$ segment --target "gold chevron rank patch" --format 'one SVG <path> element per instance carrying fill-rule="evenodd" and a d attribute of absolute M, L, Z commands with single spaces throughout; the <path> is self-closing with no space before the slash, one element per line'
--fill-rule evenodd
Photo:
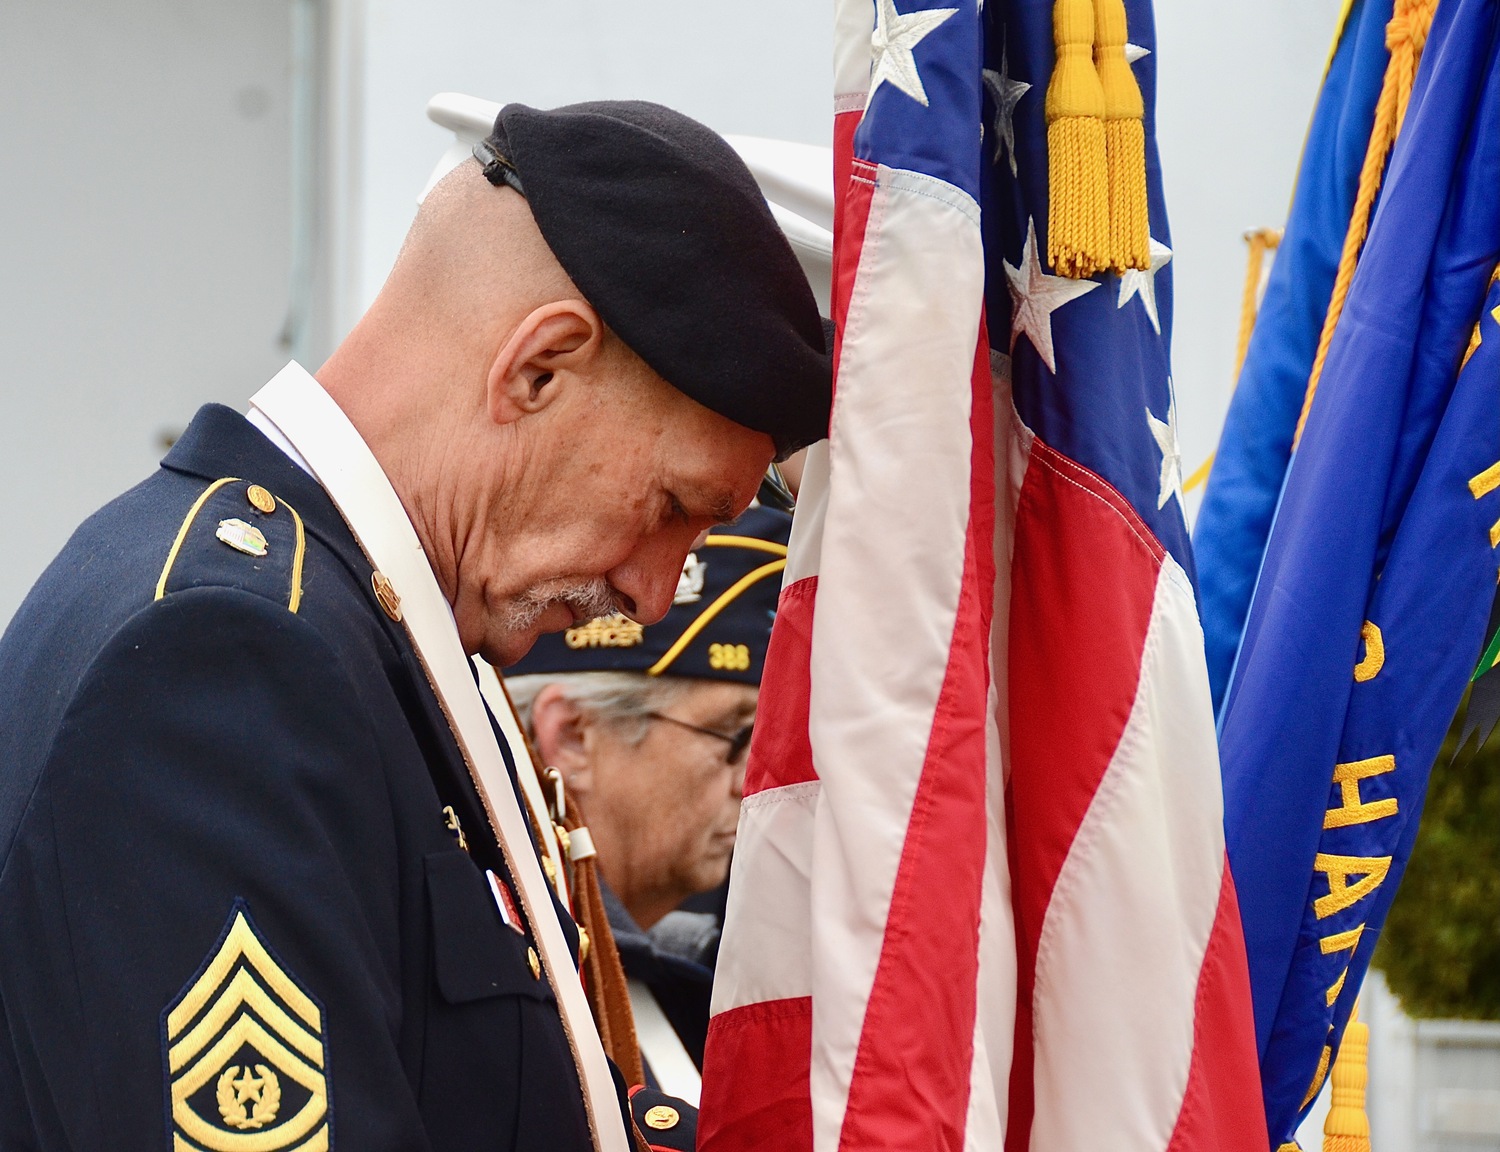
<path fill-rule="evenodd" d="M 330 1146 L 329 1101 L 322 1008 L 276 960 L 257 933 L 244 900 L 236 900 L 219 946 L 206 961 L 201 972 L 162 1015 L 173 1152 L 326 1152 Z"/>

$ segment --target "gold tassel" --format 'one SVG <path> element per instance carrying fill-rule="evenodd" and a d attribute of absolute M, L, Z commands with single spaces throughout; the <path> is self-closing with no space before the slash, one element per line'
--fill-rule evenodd
<path fill-rule="evenodd" d="M 1093 62 L 1094 18 L 1090 0 L 1057 0 L 1054 9 L 1054 35 L 1057 62 L 1045 98 L 1045 114 L 1048 125 L 1049 185 L 1048 260 L 1057 274 L 1078 280 L 1108 267 L 1109 221 L 1104 92 Z"/>
<path fill-rule="evenodd" d="M 1368 1026 L 1358 1019 L 1357 1010 L 1346 1028 L 1341 1046 L 1332 1068 L 1331 1104 L 1324 1126 L 1323 1152 L 1371 1152 L 1370 1130 L 1365 1108 L 1367 1078 Z"/>
<path fill-rule="evenodd" d="M 1108 267 L 1115 272 L 1150 269 L 1148 200 L 1145 163 L 1144 106 L 1141 91 L 1125 54 L 1128 32 L 1124 0 L 1094 0 L 1095 27 L 1094 62 L 1103 93 L 1108 177 L 1109 232 Z"/>

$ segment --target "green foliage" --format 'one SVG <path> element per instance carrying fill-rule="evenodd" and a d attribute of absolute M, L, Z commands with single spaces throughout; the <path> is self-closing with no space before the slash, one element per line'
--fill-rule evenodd
<path fill-rule="evenodd" d="M 1382 971 L 1407 1012 L 1418 1017 L 1500 1020 L 1500 733 L 1478 750 L 1453 758 L 1465 711 L 1461 709 L 1434 767 L 1415 848 L 1372 962 Z"/>

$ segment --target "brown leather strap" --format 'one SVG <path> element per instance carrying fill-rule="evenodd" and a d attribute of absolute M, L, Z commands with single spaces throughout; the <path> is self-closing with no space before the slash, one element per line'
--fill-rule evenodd
<path fill-rule="evenodd" d="M 586 994 L 594 1015 L 605 1051 L 614 1061 L 630 1085 L 645 1084 L 644 1066 L 636 1033 L 626 977 L 607 917 L 599 882 L 595 858 L 591 856 L 572 863 L 573 915 L 587 933 L 589 945 L 583 964 Z M 581 825 L 576 812 L 570 808 L 563 824 L 570 833 Z"/>

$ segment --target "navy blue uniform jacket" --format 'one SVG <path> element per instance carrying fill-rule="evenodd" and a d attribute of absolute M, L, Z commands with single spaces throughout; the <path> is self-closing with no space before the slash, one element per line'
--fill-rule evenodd
<path fill-rule="evenodd" d="M 459 753 L 402 628 L 383 613 L 372 588 L 372 569 L 323 490 L 237 413 L 213 405 L 202 410 L 156 474 L 87 520 L 34 588 L 0 645 L 0 1150 L 201 1149 L 226 1152 L 536 1149 L 557 1152 L 590 1147 L 576 1072 L 548 980 L 533 975 L 529 932 L 506 927 L 484 869 L 509 882 Z M 265 537 L 265 556 L 254 556 L 218 538 L 253 539 L 235 520 Z M 446 805 L 467 836 L 467 851 L 447 825 Z"/>

